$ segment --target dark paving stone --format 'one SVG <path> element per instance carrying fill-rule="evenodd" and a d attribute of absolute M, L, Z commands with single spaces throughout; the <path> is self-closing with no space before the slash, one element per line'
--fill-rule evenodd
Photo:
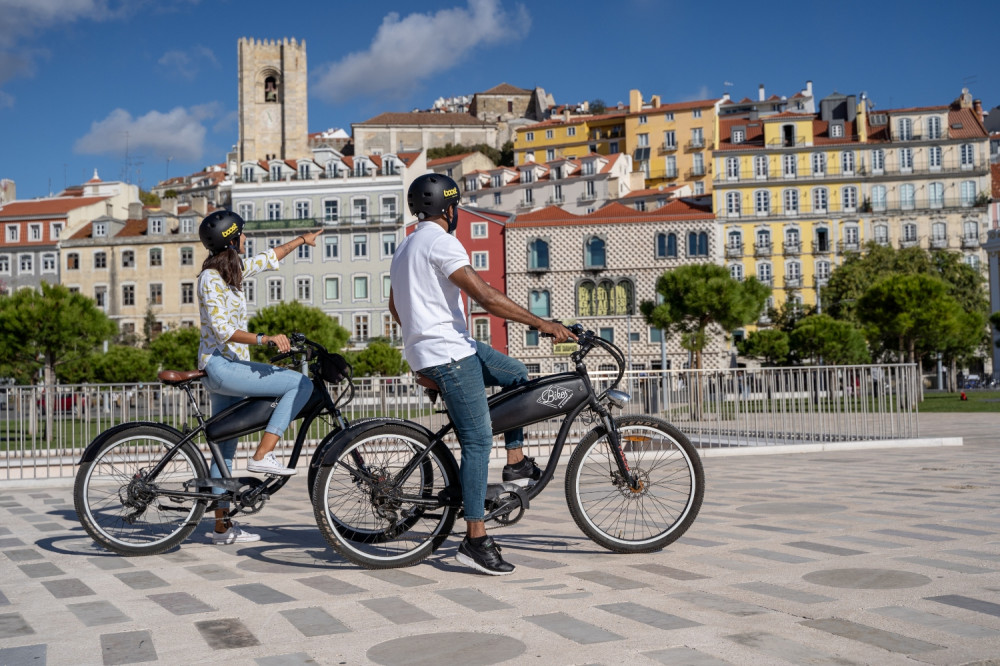
<path fill-rule="evenodd" d="M 968 574 L 978 574 L 993 573 L 995 570 L 982 567 L 932 558 L 914 556 L 898 558 L 900 560 L 934 568 Z"/>
<path fill-rule="evenodd" d="M 696 580 L 708 578 L 707 576 L 658 564 L 648 563 L 650 564 L 628 565 L 633 568 L 657 575 L 677 580 Z"/>
<path fill-rule="evenodd" d="M 416 587 L 435 583 L 437 581 L 405 571 L 394 569 L 389 569 L 387 570 L 363 571 L 362 573 L 376 579 L 403 587 Z"/>
<path fill-rule="evenodd" d="M 280 611 L 283 616 L 300 632 L 305 636 L 310 637 L 346 633 L 351 631 L 348 627 L 321 608 L 312 608 L 292 609 Z"/>
<path fill-rule="evenodd" d="M 811 604 L 828 602 L 836 600 L 834 598 L 816 594 L 768 583 L 758 582 L 750 582 L 752 583 L 737 584 L 732 587 L 734 587 L 773 597 L 806 604 Z"/>
<path fill-rule="evenodd" d="M 168 583 L 151 572 L 147 571 L 137 571 L 135 572 L 130 572 L 115 574 L 115 577 L 131 588 L 138 590 L 151 589 L 168 586 Z"/>
<path fill-rule="evenodd" d="M 440 590 L 436 593 L 458 604 L 475 612 L 485 612 L 509 609 L 514 607 L 497 599 L 472 588 L 456 588 L 458 589 Z"/>
<path fill-rule="evenodd" d="M 765 549 L 752 548 L 740 549 L 736 551 L 738 553 L 767 560 L 793 564 L 811 562 L 815 561 L 814 559 Z"/>
<path fill-rule="evenodd" d="M 948 525 L 930 524 L 918 524 L 912 526 L 919 528 L 933 530 L 937 530 L 952 533 L 963 534 L 977 536 L 992 536 L 996 534 L 995 532 L 960 527 Z"/>
<path fill-rule="evenodd" d="M 0 664 L 7 665 L 24 665 L 35 664 L 42 666 L 46 665 L 47 651 L 47 647 L 44 643 L 34 645 L 9 648 L 0 648 Z"/>
<path fill-rule="evenodd" d="M 962 549 L 944 551 L 945 553 L 973 559 L 979 559 L 996 562 L 1000 562 L 1000 553 L 995 553 Z"/>
<path fill-rule="evenodd" d="M 816 571 L 804 575 L 803 579 L 811 583 L 831 587 L 849 589 L 900 589 L 918 587 L 929 584 L 931 579 L 923 575 L 911 572 L 883 569 L 853 568 L 855 569 L 839 569 Z"/>
<path fill-rule="evenodd" d="M 311 657 L 306 653 L 301 652 L 290 654 L 256 658 L 254 662 L 260 666 L 314 666 L 320 662 Z"/>
<path fill-rule="evenodd" d="M 322 575 L 306 578 L 295 579 L 300 583 L 312 589 L 319 590 L 327 594 L 335 596 L 367 592 L 366 589 L 332 577 L 327 575 Z"/>
<path fill-rule="evenodd" d="M 48 532 L 65 531 L 65 527 L 59 524 L 52 522 L 46 522 L 34 525 L 35 529 L 36 529 L 42 532 Z"/>
<path fill-rule="evenodd" d="M 829 665 L 843 666 L 853 663 L 846 660 L 819 652 L 815 646 L 803 644 L 772 634 L 760 631 L 753 631 L 744 633 L 725 636 L 725 638 L 739 645 L 757 650 L 771 658 L 775 657 L 794 664 L 808 664 L 812 666 Z"/>
<path fill-rule="evenodd" d="M 0 549 L 4 549 L 13 548 L 17 546 L 22 546 L 26 544 L 20 539 L 13 537 L 9 537 L 0 539 Z"/>
<path fill-rule="evenodd" d="M 672 598 L 676 598 L 696 606 L 740 617 L 763 614 L 770 612 L 768 609 L 758 606 L 718 595 L 699 592 L 690 592 L 671 595 Z"/>
<path fill-rule="evenodd" d="M 135 565 L 130 562 L 125 558 L 117 556 L 98 556 L 94 557 L 88 557 L 86 560 L 97 568 L 103 570 L 113 570 L 129 568 L 134 568 Z"/>
<path fill-rule="evenodd" d="M 294 598 L 270 587 L 259 583 L 230 586 L 225 588 L 257 604 L 263 604 L 282 603 L 296 600 Z"/>
<path fill-rule="evenodd" d="M 523 619 L 554 633 L 566 639 L 571 640 L 579 644 L 590 644 L 622 640 L 622 636 L 597 626 L 574 618 L 564 613 L 557 612 L 543 615 L 525 616 Z"/>
<path fill-rule="evenodd" d="M 3 553 L 7 558 L 13 562 L 20 562 L 40 559 L 44 559 L 42 555 L 33 549 L 18 549 L 14 550 L 8 550 Z"/>
<path fill-rule="evenodd" d="M 524 554 L 523 552 L 513 552 L 508 557 L 505 553 L 505 559 L 518 566 L 523 566 L 532 569 L 545 570 L 559 568 L 567 566 L 565 563 L 553 560 L 536 557 Z"/>
<path fill-rule="evenodd" d="M 919 533 L 904 530 L 892 529 L 874 530 L 875 533 L 904 538 L 928 541 L 950 541 L 954 538 L 939 535 Z"/>
<path fill-rule="evenodd" d="M 798 541 L 785 543 L 786 546 L 804 549 L 839 556 L 846 556 L 866 554 L 866 551 L 862 551 L 834 546 L 825 544 L 806 541 Z"/>
<path fill-rule="evenodd" d="M 96 626 L 126 622 L 132 619 L 121 612 L 121 611 L 108 601 L 95 601 L 76 604 L 70 604 L 66 607 L 86 626 Z"/>
<path fill-rule="evenodd" d="M 526 651 L 526 645 L 518 639 L 496 634 L 465 632 L 444 632 L 439 633 L 409 636 L 388 641 L 369 648 L 366 655 L 370 661 L 385 666 L 486 666 L 514 660 Z"/>
<path fill-rule="evenodd" d="M 715 541 L 684 536 L 677 540 L 679 544 L 689 545 L 701 547 L 714 547 L 728 545 L 724 542 Z"/>
<path fill-rule="evenodd" d="M 828 633 L 874 646 L 893 652 L 905 654 L 920 653 L 942 649 L 943 647 L 914 638 L 837 618 L 827 618 L 799 622 L 801 625 L 824 631 Z"/>
<path fill-rule="evenodd" d="M 16 515 L 21 515 L 30 514 L 34 513 L 32 509 L 25 507 L 15 506 L 8 509 L 11 514 Z"/>
<path fill-rule="evenodd" d="M 922 626 L 935 630 L 971 638 L 992 638 L 1000 635 L 998 630 L 967 622 L 950 618 L 937 614 L 904 607 L 895 606 L 870 609 L 871 612 L 887 617 Z"/>
<path fill-rule="evenodd" d="M 20 565 L 18 568 L 30 578 L 38 578 L 65 575 L 65 572 L 56 565 L 49 562 L 41 562 L 32 564 Z"/>
<path fill-rule="evenodd" d="M 632 580 L 603 571 L 597 570 L 592 571 L 578 572 L 570 574 L 577 578 L 595 583 L 617 590 L 623 590 L 638 589 L 648 587 L 646 583 Z"/>
<path fill-rule="evenodd" d="M 665 649 L 641 653 L 655 661 L 673 666 L 680 664 L 687 666 L 731 666 L 730 662 L 724 661 L 688 647 L 675 647 Z"/>
<path fill-rule="evenodd" d="M 628 602 L 600 605 L 594 607 L 606 612 L 663 630 L 681 629 L 702 625 L 696 622 L 637 604 Z"/>
<path fill-rule="evenodd" d="M 196 622 L 195 626 L 201 634 L 206 643 L 214 650 L 243 648 L 255 646 L 260 644 L 258 640 L 238 619 L 220 619 Z"/>
<path fill-rule="evenodd" d="M 549 598 L 556 599 L 576 599 L 587 598 L 593 596 L 593 593 L 585 591 L 579 591 L 577 592 L 561 593 L 557 594 L 545 595 Z"/>
<path fill-rule="evenodd" d="M 187 593 L 166 593 L 164 594 L 148 595 L 148 598 L 175 615 L 184 615 L 211 612 L 215 611 L 216 609 L 202 602 L 193 596 Z"/>
<path fill-rule="evenodd" d="M 238 579 L 242 577 L 241 575 L 220 565 L 214 564 L 207 564 L 187 567 L 187 570 L 205 579 L 214 581 Z"/>
<path fill-rule="evenodd" d="M 737 511 L 762 515 L 798 515 L 831 513 L 844 511 L 849 508 L 839 504 L 815 502 L 766 502 L 738 507 Z"/>
<path fill-rule="evenodd" d="M 94 591 L 79 579 L 64 579 L 58 580 L 42 581 L 42 585 L 56 598 L 65 598 L 95 595 Z"/>
<path fill-rule="evenodd" d="M 389 597 L 376 599 L 362 600 L 361 604 L 395 624 L 405 624 L 437 619 L 433 615 L 397 597 Z"/>
<path fill-rule="evenodd" d="M 811 533 L 808 531 L 789 528 L 758 524 L 746 524 L 744 525 L 740 525 L 734 526 L 739 528 L 790 534 L 806 534 Z"/>
<path fill-rule="evenodd" d="M 0 638 L 11 638 L 34 634 L 34 630 L 19 613 L 10 613 L 8 614 L 0 614 Z"/>
<path fill-rule="evenodd" d="M 925 598 L 928 600 L 996 617 L 1000 617 L 1000 604 L 996 603 L 964 596 L 960 595 L 940 595 L 942 596 L 929 597 Z"/>

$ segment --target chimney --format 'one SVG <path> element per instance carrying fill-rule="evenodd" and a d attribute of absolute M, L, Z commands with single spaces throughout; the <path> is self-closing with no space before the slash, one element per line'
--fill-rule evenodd
<path fill-rule="evenodd" d="M 203 196 L 193 196 L 191 199 L 191 209 L 203 217 L 207 214 L 207 199 Z"/>
<path fill-rule="evenodd" d="M 651 107 L 654 108 L 661 106 L 661 97 L 658 95 L 653 95 L 651 98 Z"/>
<path fill-rule="evenodd" d="M 981 122 L 985 122 L 985 119 L 982 107 L 982 103 L 980 99 L 973 99 L 973 109 L 976 114 Z"/>
<path fill-rule="evenodd" d="M 563 121 L 565 122 L 569 122 L 570 118 L 570 111 L 568 107 L 565 107 L 563 111 Z"/>
<path fill-rule="evenodd" d="M 765 101 L 765 88 L 764 84 L 760 84 L 759 86 L 758 95 L 758 101 L 762 101 L 761 102 Z"/>
<path fill-rule="evenodd" d="M 128 219 L 138 220 L 143 218 L 143 204 L 140 202 L 132 202 L 128 204 Z"/>
<path fill-rule="evenodd" d="M 641 110 L 642 104 L 642 97 L 640 91 L 636 89 L 631 89 L 629 95 L 629 113 L 637 113 Z"/>
<path fill-rule="evenodd" d="M 806 87 L 805 92 L 806 96 L 811 97 L 813 96 L 813 83 L 810 79 L 806 83 Z"/>
<path fill-rule="evenodd" d="M 161 199 L 161 209 L 163 210 L 172 216 L 177 216 L 177 197 L 165 197 Z"/>

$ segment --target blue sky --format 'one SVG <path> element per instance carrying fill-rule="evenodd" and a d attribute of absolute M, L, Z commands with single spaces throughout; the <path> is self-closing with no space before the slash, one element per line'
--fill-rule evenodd
<path fill-rule="evenodd" d="M 728 90 L 734 98 L 755 97 L 760 83 L 768 94 L 792 95 L 812 80 L 815 95 L 867 93 L 879 109 L 948 104 L 966 85 L 988 110 L 1000 104 L 1000 67 L 987 31 L 995 0 L 973 0 L 954 6 L 915 0 L 901 9 L 891 2 L 690 2 L 645 0 L 516 2 L 509 0 L 386 1 L 361 3 L 241 0 L 0 0 L 0 178 L 15 179 L 19 199 L 43 196 L 89 179 L 96 167 L 104 180 L 127 179 L 147 188 L 166 177 L 193 172 L 222 160 L 237 138 L 237 40 L 241 37 L 306 39 L 310 74 L 309 119 L 311 131 L 344 127 L 382 112 L 428 108 L 436 98 L 485 90 L 505 81 L 521 88 L 543 87 L 561 104 L 601 98 L 610 105 L 627 100 L 631 87 L 669 102 L 718 97 Z"/>

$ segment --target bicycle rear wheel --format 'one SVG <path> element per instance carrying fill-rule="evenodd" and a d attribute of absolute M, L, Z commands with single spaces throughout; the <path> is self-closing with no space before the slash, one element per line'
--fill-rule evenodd
<path fill-rule="evenodd" d="M 701 507 L 704 490 L 704 472 L 698 453 L 685 435 L 663 420 L 646 416 L 623 416 L 615 419 L 628 464 L 641 481 L 639 489 L 633 490 L 619 472 L 604 428 L 598 428 L 587 434 L 573 452 L 568 466 L 565 491 L 570 512 L 580 529 L 597 543 L 610 550 L 625 553 L 638 553 L 658 550 L 678 539 L 692 524 Z"/>
<path fill-rule="evenodd" d="M 208 471 L 203 456 L 190 441 L 182 446 L 155 479 L 146 479 L 146 473 L 160 461 L 166 451 L 181 440 L 173 431 L 153 425 L 142 425 L 124 429 L 110 437 L 92 460 L 81 465 L 76 477 L 74 489 L 74 503 L 78 518 L 89 535 L 101 546 L 124 556 L 150 555 L 162 553 L 183 542 L 197 526 L 205 511 L 207 501 L 171 495 L 171 491 L 188 490 L 182 485 L 191 479 L 208 477 Z"/>
<path fill-rule="evenodd" d="M 459 484 L 458 468 L 453 455 L 442 443 L 431 444 L 423 432 L 400 424 L 388 424 L 366 431 L 357 438 L 337 444 L 333 463 L 320 468 L 313 493 L 314 512 L 321 532 L 331 546 L 351 562 L 371 569 L 380 569 L 413 565 L 433 553 L 451 532 L 457 508 L 445 505 L 440 499 L 447 487 Z M 400 474 L 414 456 L 429 448 L 427 456 L 406 479 L 400 479 Z"/>

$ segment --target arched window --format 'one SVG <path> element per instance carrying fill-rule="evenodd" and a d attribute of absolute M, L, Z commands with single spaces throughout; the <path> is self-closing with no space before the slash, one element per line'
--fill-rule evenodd
<path fill-rule="evenodd" d="M 738 250 L 742 248 L 742 234 L 739 229 L 730 230 L 727 236 L 727 247 L 733 250 Z"/>
<path fill-rule="evenodd" d="M 613 301 L 614 284 L 609 280 L 602 280 L 597 284 L 595 292 L 595 314 L 599 316 L 610 314 Z"/>
<path fill-rule="evenodd" d="M 915 206 L 915 185 L 908 183 L 901 185 L 899 189 L 900 207 L 904 209 L 913 209 Z"/>
<path fill-rule="evenodd" d="M 739 263 L 734 263 L 729 266 L 730 277 L 735 280 L 739 281 L 743 281 L 744 274 L 743 265 Z"/>
<path fill-rule="evenodd" d="M 528 243 L 528 266 L 529 270 L 549 270 L 549 247 L 547 242 L 541 239 L 534 239 Z"/>
<path fill-rule="evenodd" d="M 726 211 L 728 216 L 739 216 L 741 212 L 741 196 L 739 192 L 730 192 L 726 194 Z"/>
<path fill-rule="evenodd" d="M 812 192 L 813 206 L 813 212 L 826 212 L 828 209 L 828 190 L 825 188 L 814 188 Z"/>
<path fill-rule="evenodd" d="M 756 178 L 766 179 L 768 176 L 768 157 L 765 155 L 758 155 L 754 157 L 754 174 Z"/>
<path fill-rule="evenodd" d="M 823 153 L 813 153 L 811 157 L 812 171 L 813 175 L 824 175 L 826 171 L 826 155 Z"/>
<path fill-rule="evenodd" d="M 582 317 L 589 316 L 603 316 L 635 314 L 635 306 L 634 285 L 630 279 L 621 279 L 616 282 L 610 279 L 605 279 L 596 283 L 590 280 L 583 280 L 577 287 L 577 315 Z"/>
<path fill-rule="evenodd" d="M 740 160 L 736 157 L 730 157 L 726 159 L 726 175 L 728 180 L 739 180 Z"/>
<path fill-rule="evenodd" d="M 529 311 L 536 316 L 543 318 L 547 318 L 551 316 L 550 301 L 550 293 L 546 290 L 536 290 L 530 292 L 529 299 Z"/>
<path fill-rule="evenodd" d="M 783 195 L 784 204 L 785 210 L 785 214 L 793 215 L 799 213 L 799 194 L 797 189 L 785 189 Z"/>
<path fill-rule="evenodd" d="M 857 210 L 857 188 L 854 186 L 846 186 L 841 189 L 842 208 L 844 211 L 853 212 Z"/>
<path fill-rule="evenodd" d="M 656 235 L 656 258 L 676 258 L 677 254 L 677 246 L 676 235 L 673 233 L 665 233 L 661 232 Z"/>
<path fill-rule="evenodd" d="M 939 208 L 943 207 L 944 191 L 944 185 L 940 182 L 933 182 L 928 184 L 928 205 L 932 208 Z"/>
<path fill-rule="evenodd" d="M 871 202 L 872 211 L 883 211 L 886 209 L 887 201 L 887 190 L 885 185 L 877 185 L 872 187 Z"/>
<path fill-rule="evenodd" d="M 971 206 L 975 204 L 977 195 L 975 181 L 969 180 L 961 182 L 960 187 L 961 202 L 962 206 Z"/>
<path fill-rule="evenodd" d="M 278 82 L 276 77 L 272 75 L 265 78 L 264 83 L 264 102 L 278 102 Z"/>
<path fill-rule="evenodd" d="M 843 151 L 841 154 L 841 168 L 843 174 L 854 174 L 855 164 L 854 153 L 850 151 Z"/>
<path fill-rule="evenodd" d="M 768 215 L 770 212 L 770 193 L 766 190 L 759 190 L 755 192 L 755 210 L 758 215 Z"/>
<path fill-rule="evenodd" d="M 587 280 L 580 283 L 577 288 L 577 316 L 593 316 L 594 312 L 594 308 L 595 284 L 591 281 Z"/>
<path fill-rule="evenodd" d="M 771 246 L 771 235 L 769 230 L 765 229 L 759 229 L 756 233 L 756 238 L 755 247 L 760 250 L 770 250 Z"/>
<path fill-rule="evenodd" d="M 585 245 L 585 268 L 604 268 L 606 265 L 605 248 L 605 241 L 597 236 L 592 236 L 587 241 Z"/>

